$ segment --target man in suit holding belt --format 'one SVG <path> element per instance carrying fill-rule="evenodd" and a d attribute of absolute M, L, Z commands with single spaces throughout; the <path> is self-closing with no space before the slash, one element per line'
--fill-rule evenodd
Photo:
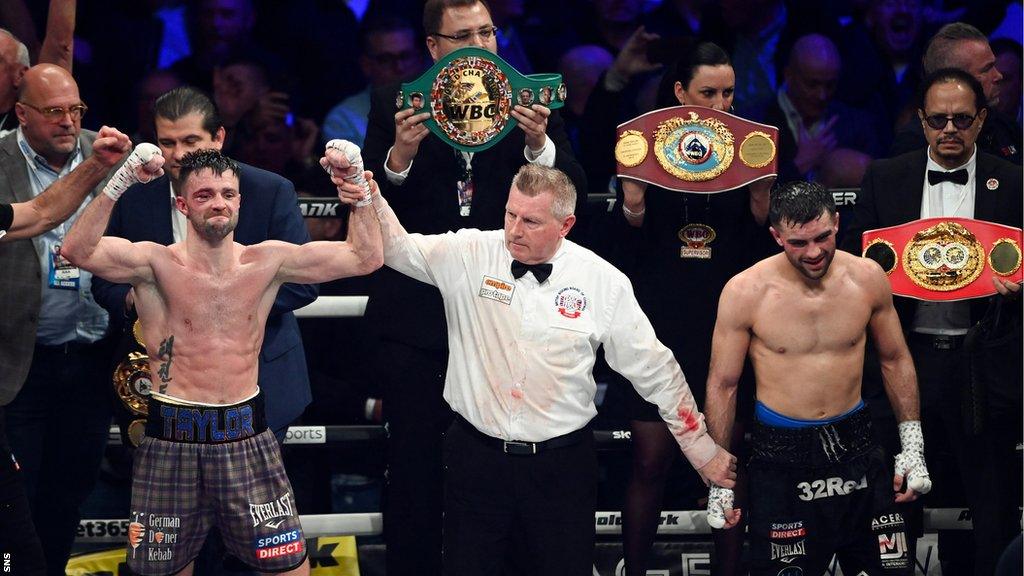
<path fill-rule="evenodd" d="M 968 430 L 962 407 L 971 376 L 968 369 L 971 358 L 964 347 L 965 334 L 983 317 L 990 299 L 936 303 L 897 297 L 895 303 L 919 377 L 924 434 L 931 439 L 926 449 L 938 494 L 925 504 L 941 507 L 943 495 L 962 483 L 973 521 L 976 552 L 976 574 L 991 574 L 1001 551 L 1019 531 L 1019 471 L 1015 474 L 1014 446 L 1020 441 L 1020 407 L 993 407 L 1017 415 L 1016 422 L 989 419 L 981 430 Z M 988 114 L 982 86 L 970 73 L 949 67 L 934 72 L 925 79 L 918 115 L 929 146 L 891 159 L 874 161 L 867 170 L 843 249 L 860 254 L 861 232 L 931 217 L 964 217 L 1018 227 L 1022 225 L 1022 169 L 981 150 L 975 144 Z M 996 297 L 1010 300 L 1009 314 L 1020 314 L 1020 285 L 995 278 Z M 962 553 L 959 547 L 940 544 L 944 562 Z M 1020 364 L 1019 346 L 1016 354 L 1001 359 L 1006 372 Z M 952 454 L 952 461 L 939 455 L 944 447 Z M 968 573 L 961 567 L 956 573 Z"/>
<path fill-rule="evenodd" d="M 441 396 L 448 353 L 441 297 L 437 289 L 386 269 L 374 274 L 366 321 L 380 331 L 378 350 L 384 416 L 388 425 L 387 484 L 383 509 L 387 550 L 387 574 L 399 576 L 432 576 L 441 574 L 441 438 L 452 417 Z M 430 132 L 423 123 L 431 113 L 411 108 L 395 113 L 395 96 L 400 87 L 393 84 L 373 93 L 363 154 L 366 168 L 372 172 L 408 231 L 434 234 L 466 228 L 491 229 L 501 227 L 509 183 L 518 169 L 529 162 L 559 169 L 567 174 L 578 190 L 587 190 L 584 172 L 573 156 L 560 116 L 539 105 L 514 107 L 512 114 L 519 126 L 491 148 L 477 153 L 462 153 Z M 496 30 L 486 3 L 479 0 L 429 0 L 424 7 L 423 23 L 427 48 L 435 63 L 460 47 L 474 46 L 498 53 Z"/>
<path fill-rule="evenodd" d="M 137 186 L 114 209 L 106 235 L 122 237 L 134 242 L 151 241 L 166 245 L 179 241 L 187 234 L 186 220 L 173 209 L 173 188 L 178 187 L 179 161 L 189 151 L 206 148 L 222 149 L 225 132 L 215 107 L 209 98 L 195 88 L 181 87 L 164 94 L 155 102 L 155 120 L 158 145 L 167 161 L 165 176 Z M 279 292 L 266 326 L 266 335 L 260 355 L 259 385 L 266 395 L 268 424 L 281 442 L 289 423 L 299 416 L 312 399 L 303 349 L 293 311 L 312 302 L 317 297 L 317 286 L 284 284 Z M 248 246 L 271 238 L 301 245 L 310 239 L 297 206 L 297 197 L 292 183 L 280 176 L 240 163 L 240 185 L 247 193 L 242 205 L 235 237 L 238 242 Z M 97 301 L 109 311 L 115 327 L 122 319 L 134 314 L 130 285 L 112 283 L 97 278 L 94 291 Z"/>

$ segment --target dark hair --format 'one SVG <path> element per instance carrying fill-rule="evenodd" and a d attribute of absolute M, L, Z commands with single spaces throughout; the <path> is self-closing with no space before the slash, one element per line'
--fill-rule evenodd
<path fill-rule="evenodd" d="M 798 181 L 787 182 L 773 189 L 770 196 L 768 218 L 772 226 L 777 228 L 783 223 L 799 225 L 805 224 L 819 218 L 824 212 L 834 219 L 836 212 L 836 208 L 834 199 L 830 191 L 818 182 Z"/>
<path fill-rule="evenodd" d="M 220 115 L 211 98 L 197 88 L 189 86 L 182 86 L 171 90 L 159 97 L 154 104 L 154 118 L 161 118 L 171 121 L 176 121 L 188 115 L 196 113 L 202 117 L 202 128 L 213 136 L 223 125 Z"/>
<path fill-rule="evenodd" d="M 943 68 L 955 67 L 958 44 L 964 41 L 973 41 L 988 42 L 987 37 L 979 30 L 972 25 L 960 22 L 954 22 L 941 27 L 928 43 L 922 62 L 925 74 L 929 74 Z"/>
<path fill-rule="evenodd" d="M 179 178 L 182 183 L 186 182 L 190 175 L 204 169 L 209 169 L 218 177 L 228 171 L 233 172 L 237 177 L 239 173 L 239 168 L 236 162 L 215 149 L 194 150 L 183 156 L 179 163 L 180 167 Z M 182 185 L 177 192 L 181 195 L 183 186 Z"/>
<path fill-rule="evenodd" d="M 424 7 L 423 14 L 423 26 L 425 35 L 431 35 L 439 32 L 444 12 L 447 8 L 458 7 L 471 7 L 481 3 L 490 14 L 490 8 L 485 0 L 427 0 Z"/>
<path fill-rule="evenodd" d="M 934 85 L 942 83 L 950 83 L 959 82 L 968 85 L 973 91 L 975 98 L 976 113 L 988 107 L 982 85 L 974 76 L 963 70 L 958 68 L 943 68 L 932 73 L 926 76 L 920 88 L 919 103 L 919 109 L 923 111 L 925 108 L 925 102 L 928 92 Z"/>
<path fill-rule="evenodd" d="M 679 104 L 674 92 L 674 85 L 677 81 L 683 86 L 684 90 L 688 88 L 693 79 L 698 68 L 702 66 L 709 66 L 732 65 L 729 55 L 719 46 L 712 42 L 701 42 L 689 50 L 666 70 L 658 89 L 657 100 L 657 106 L 662 107 L 675 106 Z"/>

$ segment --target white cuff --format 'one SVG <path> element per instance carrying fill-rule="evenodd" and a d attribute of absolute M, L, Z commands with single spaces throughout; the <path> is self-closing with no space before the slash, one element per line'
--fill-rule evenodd
<path fill-rule="evenodd" d="M 386 176 L 389 182 L 394 185 L 399 186 L 403 184 L 409 173 L 414 161 L 410 161 L 409 165 L 403 172 L 395 172 L 388 168 L 388 164 L 390 160 L 390 157 L 393 147 L 388 150 L 385 160 L 384 167 Z"/>
<path fill-rule="evenodd" d="M 556 149 L 553 143 L 546 134 L 544 144 L 539 153 L 535 154 L 529 149 L 529 146 L 524 146 L 524 156 L 528 162 L 538 164 L 547 167 L 553 167 L 555 162 Z"/>

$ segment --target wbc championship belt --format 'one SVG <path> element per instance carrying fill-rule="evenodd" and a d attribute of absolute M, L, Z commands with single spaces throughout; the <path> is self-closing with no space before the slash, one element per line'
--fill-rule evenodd
<path fill-rule="evenodd" d="M 618 126 L 615 153 L 618 176 L 630 178 L 672 190 L 684 192 L 713 193 L 734 189 L 778 173 L 777 151 L 778 128 L 753 122 L 725 112 L 698 106 L 677 106 L 649 112 Z"/>
<path fill-rule="evenodd" d="M 1024 277 L 1021 267 L 1022 257 L 1022 229 L 968 218 L 930 218 L 913 221 L 902 225 L 866 231 L 862 235 L 863 255 L 879 263 L 888 275 L 894 294 L 929 301 L 953 301 L 988 296 L 996 293 L 992 277 L 1020 283 Z"/>
<path fill-rule="evenodd" d="M 129 413 L 132 420 L 127 426 L 127 436 L 134 446 L 138 446 L 144 436 L 149 397 L 152 387 L 150 369 L 143 339 L 140 321 L 136 319 L 131 330 L 134 341 L 130 351 L 127 356 L 116 368 L 113 375 L 113 384 L 115 393 Z"/>
<path fill-rule="evenodd" d="M 496 144 L 516 126 L 517 122 L 510 114 L 514 106 L 538 104 L 554 109 L 563 107 L 566 97 L 566 88 L 560 73 L 523 75 L 494 53 L 477 47 L 467 47 L 453 51 L 438 61 L 417 80 L 404 84 L 396 96 L 396 106 L 399 110 L 413 108 L 418 112 L 429 111 L 432 116 L 424 122 L 430 131 L 457 149 L 468 152 L 482 151 Z"/>

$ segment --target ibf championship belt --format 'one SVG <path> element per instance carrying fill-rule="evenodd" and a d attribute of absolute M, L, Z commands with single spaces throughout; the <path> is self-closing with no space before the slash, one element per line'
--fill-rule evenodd
<path fill-rule="evenodd" d="M 778 131 L 776 127 L 752 122 L 725 112 L 698 106 L 677 106 L 649 112 L 618 126 L 615 153 L 618 176 L 635 179 L 667 189 L 684 192 L 713 193 L 727 191 L 776 174 L 778 170 L 777 149 Z"/>
<path fill-rule="evenodd" d="M 457 149 L 468 152 L 482 151 L 496 144 L 516 126 L 517 122 L 510 114 L 514 106 L 538 104 L 554 109 L 563 107 L 566 97 L 566 88 L 560 74 L 544 74 L 522 75 L 497 55 L 478 47 L 467 47 L 453 51 L 437 62 L 415 81 L 403 84 L 396 97 L 396 106 L 399 110 L 413 108 L 418 112 L 431 111 L 431 117 L 424 122 L 427 128 L 437 136 Z"/>
<path fill-rule="evenodd" d="M 954 301 L 988 296 L 997 293 L 991 278 L 995 277 L 1019 283 L 1024 277 L 1021 267 L 1022 257 L 1022 229 L 967 218 L 927 218 L 896 226 L 866 231 L 862 235 L 863 255 L 879 263 L 888 275 L 894 294 L 929 301 Z"/>
<path fill-rule="evenodd" d="M 134 446 L 138 446 L 144 435 L 145 431 L 146 417 L 148 413 L 148 402 L 152 386 L 150 370 L 142 334 L 140 321 L 136 319 L 132 328 L 132 336 L 134 341 L 131 346 L 126 358 L 118 365 L 113 374 L 113 384 L 115 393 L 129 413 L 131 420 L 127 425 L 126 435 Z"/>

